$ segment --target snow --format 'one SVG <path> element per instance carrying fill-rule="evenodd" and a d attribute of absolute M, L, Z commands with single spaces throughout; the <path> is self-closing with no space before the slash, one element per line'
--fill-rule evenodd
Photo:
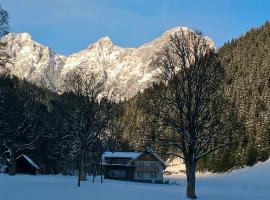
<path fill-rule="evenodd" d="M 82 199 L 105 200 L 162 200 L 166 199 L 173 200 L 178 200 L 185 199 L 185 191 L 186 181 L 184 175 L 172 176 L 165 177 L 169 178 L 171 182 L 176 182 L 176 184 L 170 185 L 149 184 L 111 180 L 106 180 L 101 184 L 97 179 L 94 184 L 89 176 L 89 181 L 83 182 L 80 188 L 76 187 L 76 178 L 71 176 L 39 176 L 21 175 L 11 176 L 0 174 L 0 199 L 11 200 L 19 200 L 23 199 L 30 200 L 69 200 Z M 209 173 L 198 175 L 197 182 L 197 191 L 198 199 L 209 200 L 241 200 L 268 199 L 270 196 L 270 175 L 269 171 L 270 167 L 270 160 L 263 163 L 260 163 L 253 167 L 237 170 L 227 174 L 218 175 Z"/>
<path fill-rule="evenodd" d="M 142 153 L 134 152 L 104 152 L 102 156 L 103 159 L 107 157 L 115 158 L 115 157 L 119 158 L 117 157 L 122 158 L 130 158 L 135 159 Z"/>

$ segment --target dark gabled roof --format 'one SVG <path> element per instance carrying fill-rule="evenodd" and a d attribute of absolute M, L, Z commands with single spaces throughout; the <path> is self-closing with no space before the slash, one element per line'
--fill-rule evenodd
<path fill-rule="evenodd" d="M 28 160 L 26 161 L 34 167 L 34 168 L 39 169 L 40 169 L 36 163 L 31 159 L 27 156 L 23 154 L 19 156 L 15 159 L 17 160 L 22 157 L 26 160 Z"/>

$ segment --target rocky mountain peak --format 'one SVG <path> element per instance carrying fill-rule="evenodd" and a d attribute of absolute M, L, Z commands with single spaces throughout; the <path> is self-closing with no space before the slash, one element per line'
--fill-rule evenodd
<path fill-rule="evenodd" d="M 112 42 L 112 40 L 107 36 L 101 38 L 95 43 L 107 44 L 107 43 L 111 44 Z"/>
<path fill-rule="evenodd" d="M 5 40 L 12 40 L 27 41 L 32 40 L 31 35 L 29 33 L 23 32 L 25 33 L 16 33 L 18 34 L 14 33 L 8 33 L 5 37 L 4 35 Z"/>
<path fill-rule="evenodd" d="M 184 32 L 193 31 L 193 30 L 187 27 L 176 27 L 172 28 L 168 30 L 164 33 L 161 35 L 164 37 L 169 36 L 182 31 Z"/>
<path fill-rule="evenodd" d="M 18 34 L 16 35 L 19 37 L 21 38 L 19 39 L 26 40 L 31 40 L 32 38 L 30 34 L 25 32 L 24 33 Z"/>
<path fill-rule="evenodd" d="M 90 49 L 94 47 L 109 47 L 114 45 L 111 39 L 107 36 L 103 37 L 102 37 L 98 40 L 92 44 L 91 43 L 88 47 L 88 50 L 90 47 Z"/>
<path fill-rule="evenodd" d="M 3 38 L 8 44 L 8 49 L 13 61 L 9 66 L 11 72 L 21 78 L 24 78 L 39 85 L 45 86 L 54 91 L 61 91 L 62 81 L 66 74 L 79 67 L 83 69 L 82 73 L 94 73 L 106 78 L 106 90 L 111 91 L 115 91 L 117 100 L 132 98 L 137 92 L 144 90 L 156 80 L 156 72 L 149 67 L 152 58 L 161 47 L 167 43 L 170 35 L 180 31 L 192 31 L 191 29 L 184 27 L 177 27 L 169 30 L 153 41 L 141 46 L 138 48 L 124 48 L 114 45 L 110 38 L 106 36 L 101 38 L 96 42 L 92 44 L 86 49 L 68 56 L 63 56 L 55 53 L 47 47 L 32 40 L 30 34 L 26 33 L 18 33 L 20 34 L 11 33 Z"/>

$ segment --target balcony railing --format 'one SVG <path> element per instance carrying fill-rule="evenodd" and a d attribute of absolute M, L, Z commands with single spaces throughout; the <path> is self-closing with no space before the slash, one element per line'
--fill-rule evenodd
<path fill-rule="evenodd" d="M 136 166 L 135 169 L 135 171 L 152 172 L 158 172 L 159 170 L 159 168 L 158 167 L 146 166 Z"/>

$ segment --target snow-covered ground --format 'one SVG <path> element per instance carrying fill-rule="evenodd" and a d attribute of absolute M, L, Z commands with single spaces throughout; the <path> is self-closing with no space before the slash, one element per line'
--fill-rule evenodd
<path fill-rule="evenodd" d="M 101 200 L 165 200 L 163 199 L 174 200 L 185 199 L 185 187 L 186 183 L 184 175 L 173 176 L 169 176 L 164 179 L 169 178 L 171 182 L 176 181 L 176 184 L 170 185 L 147 184 L 130 182 L 107 180 L 103 183 L 98 182 L 92 183 L 91 180 L 84 182 L 80 188 L 76 187 L 76 178 L 67 176 L 39 176 L 17 175 L 12 177 L 4 174 L 0 174 L 0 199 L 7 200 L 78 200 L 82 199 Z M 216 200 L 241 200 L 270 199 L 270 161 L 266 161 L 251 168 L 247 168 L 233 171 L 232 173 L 219 175 L 211 174 L 207 174 L 199 175 L 197 179 L 197 194 L 199 199 Z"/>

